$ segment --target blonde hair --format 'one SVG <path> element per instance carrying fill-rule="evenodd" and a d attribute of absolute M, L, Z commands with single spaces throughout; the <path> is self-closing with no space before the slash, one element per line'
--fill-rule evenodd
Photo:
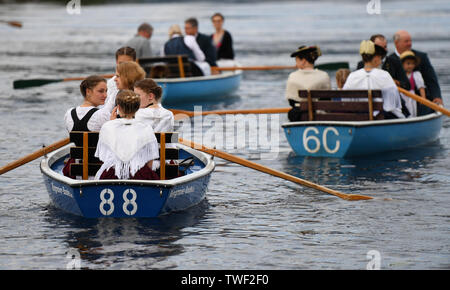
<path fill-rule="evenodd" d="M 170 40 L 174 34 L 177 34 L 182 35 L 182 31 L 179 25 L 175 24 L 171 25 L 168 32 L 169 38 Z"/>
<path fill-rule="evenodd" d="M 134 62 L 122 62 L 124 63 L 120 63 L 117 67 L 117 73 L 119 74 L 121 82 L 125 89 L 133 90 L 134 84 L 137 81 L 144 79 L 146 75 L 145 71 L 144 71 L 140 65 Z"/>
<path fill-rule="evenodd" d="M 136 113 L 140 106 L 140 98 L 134 91 L 128 90 L 120 90 L 117 95 L 116 98 L 117 105 L 119 106 L 125 115 L 133 115 Z"/>
<path fill-rule="evenodd" d="M 348 69 L 340 69 L 336 71 L 336 82 L 339 89 L 343 87 L 350 73 L 350 70 Z"/>

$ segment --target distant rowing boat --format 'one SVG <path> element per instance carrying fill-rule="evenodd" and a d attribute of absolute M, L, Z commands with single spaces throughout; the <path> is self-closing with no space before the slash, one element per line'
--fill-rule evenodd
<path fill-rule="evenodd" d="M 225 97 L 235 92 L 239 87 L 242 75 L 242 71 L 230 71 L 215 75 L 178 78 L 166 78 L 154 79 L 163 89 L 162 104 L 172 104 L 187 103 L 202 100 L 213 100 Z"/>

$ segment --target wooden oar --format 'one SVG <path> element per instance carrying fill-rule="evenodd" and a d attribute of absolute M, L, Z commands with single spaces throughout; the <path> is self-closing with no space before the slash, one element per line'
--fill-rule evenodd
<path fill-rule="evenodd" d="M 428 107 L 432 109 L 440 112 L 450 117 L 450 112 L 449 110 L 445 108 L 440 106 L 437 104 L 419 96 L 408 91 L 400 87 L 398 87 L 399 92 L 400 92 L 405 95 Z"/>
<path fill-rule="evenodd" d="M 176 120 L 182 119 L 186 117 L 190 117 L 208 115 L 215 114 L 219 115 L 232 114 L 269 114 L 286 113 L 292 108 L 274 108 L 252 109 L 230 110 L 203 111 L 199 112 L 182 110 L 174 109 L 169 109 L 175 116 Z"/>
<path fill-rule="evenodd" d="M 191 141 L 179 138 L 179 143 L 183 144 L 192 148 L 206 153 L 241 165 L 247 167 L 278 177 L 282 178 L 295 183 L 318 190 L 331 194 L 343 199 L 348 200 L 368 200 L 373 198 L 368 196 L 355 194 L 347 194 L 334 190 L 328 188 L 294 176 L 288 174 L 259 164 L 236 156 L 230 154 L 219 150 L 206 147 L 200 144 L 195 143 Z"/>
<path fill-rule="evenodd" d="M 27 163 L 47 154 L 66 145 L 70 143 L 70 139 L 66 137 L 66 139 L 61 140 L 54 143 L 50 145 L 40 149 L 35 152 L 28 155 L 22 158 L 8 164 L 7 165 L 0 168 L 0 175 L 1 175 L 9 171 Z"/>
<path fill-rule="evenodd" d="M 55 79 L 37 79 L 19 80 L 15 80 L 13 83 L 13 88 L 16 89 L 24 89 L 26 88 L 40 86 L 52 83 L 58 82 L 62 82 L 79 80 L 83 80 L 87 77 L 71 77 L 73 78 Z M 100 75 L 101 77 L 106 78 L 110 78 L 114 76 L 114 74 L 108 74 L 106 75 Z"/>
<path fill-rule="evenodd" d="M 1 23 L 5 23 L 11 26 L 18 27 L 18 28 L 22 28 L 22 26 L 23 26 L 21 22 L 17 21 L 12 21 L 0 20 Z"/>
<path fill-rule="evenodd" d="M 212 70 L 221 71 L 225 71 L 246 70 L 252 70 L 256 71 L 263 70 L 275 70 L 292 69 L 296 69 L 296 66 L 241 66 L 237 66 L 233 67 L 211 67 Z M 331 63 L 325 63 L 316 65 L 315 68 L 323 70 L 337 70 L 341 68 L 349 68 L 349 63 L 347 62 L 335 62 Z"/>

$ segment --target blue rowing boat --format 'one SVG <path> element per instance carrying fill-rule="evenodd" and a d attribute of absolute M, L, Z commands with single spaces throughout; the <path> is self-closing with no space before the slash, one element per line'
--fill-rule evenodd
<path fill-rule="evenodd" d="M 202 100 L 216 100 L 227 96 L 235 92 L 239 87 L 242 75 L 242 71 L 230 71 L 229 72 L 225 72 L 216 75 L 178 78 L 166 78 L 154 79 L 158 84 L 163 87 L 163 92 L 162 101 L 163 105 L 172 104 L 188 103 L 190 102 Z"/>
<path fill-rule="evenodd" d="M 339 157 L 337 158 L 367 155 L 389 151 L 400 150 L 426 144 L 438 139 L 443 120 L 443 115 L 439 112 L 423 116 L 404 119 L 396 119 L 365 121 L 309 121 L 289 122 L 282 125 L 287 139 L 294 152 L 298 155 L 302 156 L 325 157 Z"/>
<path fill-rule="evenodd" d="M 215 166 L 211 156 L 183 145 L 177 144 L 180 159 L 192 158 L 194 162 L 186 170 L 185 175 L 170 180 L 81 180 L 68 178 L 61 173 L 64 166 L 64 161 L 69 155 L 71 145 L 69 144 L 53 152 L 41 161 L 40 167 L 51 200 L 57 207 L 67 212 L 77 215 L 90 218 L 109 217 L 154 217 L 176 211 L 180 211 L 196 205 L 204 199 L 211 174 Z"/>

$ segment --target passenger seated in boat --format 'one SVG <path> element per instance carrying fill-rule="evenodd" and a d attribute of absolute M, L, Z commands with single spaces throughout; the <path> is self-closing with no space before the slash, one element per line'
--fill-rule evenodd
<path fill-rule="evenodd" d="M 140 109 L 136 113 L 135 119 L 147 122 L 152 126 L 154 132 L 173 132 L 174 126 L 174 116 L 172 112 L 166 109 L 162 106 L 160 102 L 162 95 L 162 88 L 153 80 L 147 77 L 146 79 L 136 82 L 134 86 L 134 92 L 140 96 Z"/>
<path fill-rule="evenodd" d="M 116 76 L 115 80 L 117 88 L 120 90 L 133 90 L 135 82 L 145 79 L 146 74 L 144 70 L 140 65 L 135 62 L 123 62 L 118 65 L 116 71 Z"/>
<path fill-rule="evenodd" d="M 129 47 L 125 46 L 118 49 L 115 54 L 116 66 L 116 70 L 118 65 L 124 62 L 136 62 L 136 52 L 134 48 Z M 107 100 L 104 102 L 108 102 L 110 98 L 114 99 L 113 103 L 115 103 L 115 98 L 119 90 L 117 87 L 116 82 L 115 83 L 116 76 L 113 76 L 112 78 L 108 80 L 107 85 L 108 90 L 107 95 Z"/>
<path fill-rule="evenodd" d="M 296 51 L 291 54 L 291 57 L 295 57 L 296 63 L 297 71 L 290 73 L 287 81 L 286 92 L 286 97 L 293 109 L 288 112 L 288 117 L 291 122 L 300 120 L 301 116 L 300 110 L 296 108 L 299 102 L 307 100 L 299 97 L 298 92 L 300 90 L 326 90 L 331 89 L 331 82 L 327 73 L 323 71 L 314 68 L 314 63 L 321 54 L 320 46 L 300 46 Z"/>
<path fill-rule="evenodd" d="M 337 70 L 335 75 L 336 79 L 337 90 L 338 89 L 342 89 L 350 73 L 350 70 L 348 69 L 341 69 Z"/>
<path fill-rule="evenodd" d="M 162 56 L 169 55 L 187 55 L 189 60 L 189 61 L 193 63 L 193 72 L 194 76 L 211 75 L 211 69 L 209 64 L 206 60 L 205 54 L 201 49 L 194 35 L 187 35 L 183 36 L 181 29 L 178 25 L 174 24 L 169 29 L 169 40 L 165 43 L 161 53 Z"/>
<path fill-rule="evenodd" d="M 123 90 L 118 93 L 117 97 L 118 109 L 122 118 L 115 118 L 115 109 L 111 116 L 111 120 L 105 123 L 100 131 L 97 147 L 95 154 L 103 163 L 96 175 L 94 179 L 139 179 L 148 180 L 159 179 L 159 175 L 155 172 L 159 165 L 159 161 L 155 160 L 159 157 L 158 143 L 153 130 L 149 124 L 135 119 L 134 117 L 140 105 L 140 97 L 132 91 L 128 90 Z"/>
<path fill-rule="evenodd" d="M 389 73 L 383 70 L 379 69 L 383 58 L 386 54 L 386 51 L 383 47 L 376 45 L 370 40 L 364 41 L 363 40 L 360 45 L 360 53 L 365 67 L 351 73 L 348 77 L 343 89 L 352 90 L 381 90 L 382 92 L 384 120 L 385 119 L 406 118 L 402 112 L 401 98 L 396 85 Z M 377 116 L 380 112 L 374 110 L 374 116 Z M 375 102 L 380 100 L 374 99 Z"/>
<path fill-rule="evenodd" d="M 105 104 L 105 100 L 107 95 L 107 89 L 106 80 L 99 76 L 94 75 L 88 77 L 80 83 L 80 91 L 84 98 L 83 103 L 79 106 L 70 109 L 66 111 L 64 118 L 66 130 L 69 132 L 72 131 L 99 131 L 103 124 L 110 119 L 111 112 L 114 107 L 114 103 L 110 102 Z M 75 178 L 74 176 L 69 176 L 70 164 L 74 163 L 75 159 L 72 158 L 67 161 L 63 170 L 63 174 L 68 177 Z M 101 105 L 105 105 L 101 109 L 97 108 Z"/>
<path fill-rule="evenodd" d="M 422 98 L 426 99 L 425 85 L 424 80 L 420 71 L 415 70 L 419 64 L 420 60 L 412 51 L 405 51 L 400 55 L 400 59 L 402 63 L 403 68 L 409 81 L 410 85 L 410 92 L 414 94 L 420 95 Z M 417 102 L 413 99 L 400 93 L 401 96 L 405 103 L 405 105 L 409 112 L 411 117 L 417 117 Z"/>

